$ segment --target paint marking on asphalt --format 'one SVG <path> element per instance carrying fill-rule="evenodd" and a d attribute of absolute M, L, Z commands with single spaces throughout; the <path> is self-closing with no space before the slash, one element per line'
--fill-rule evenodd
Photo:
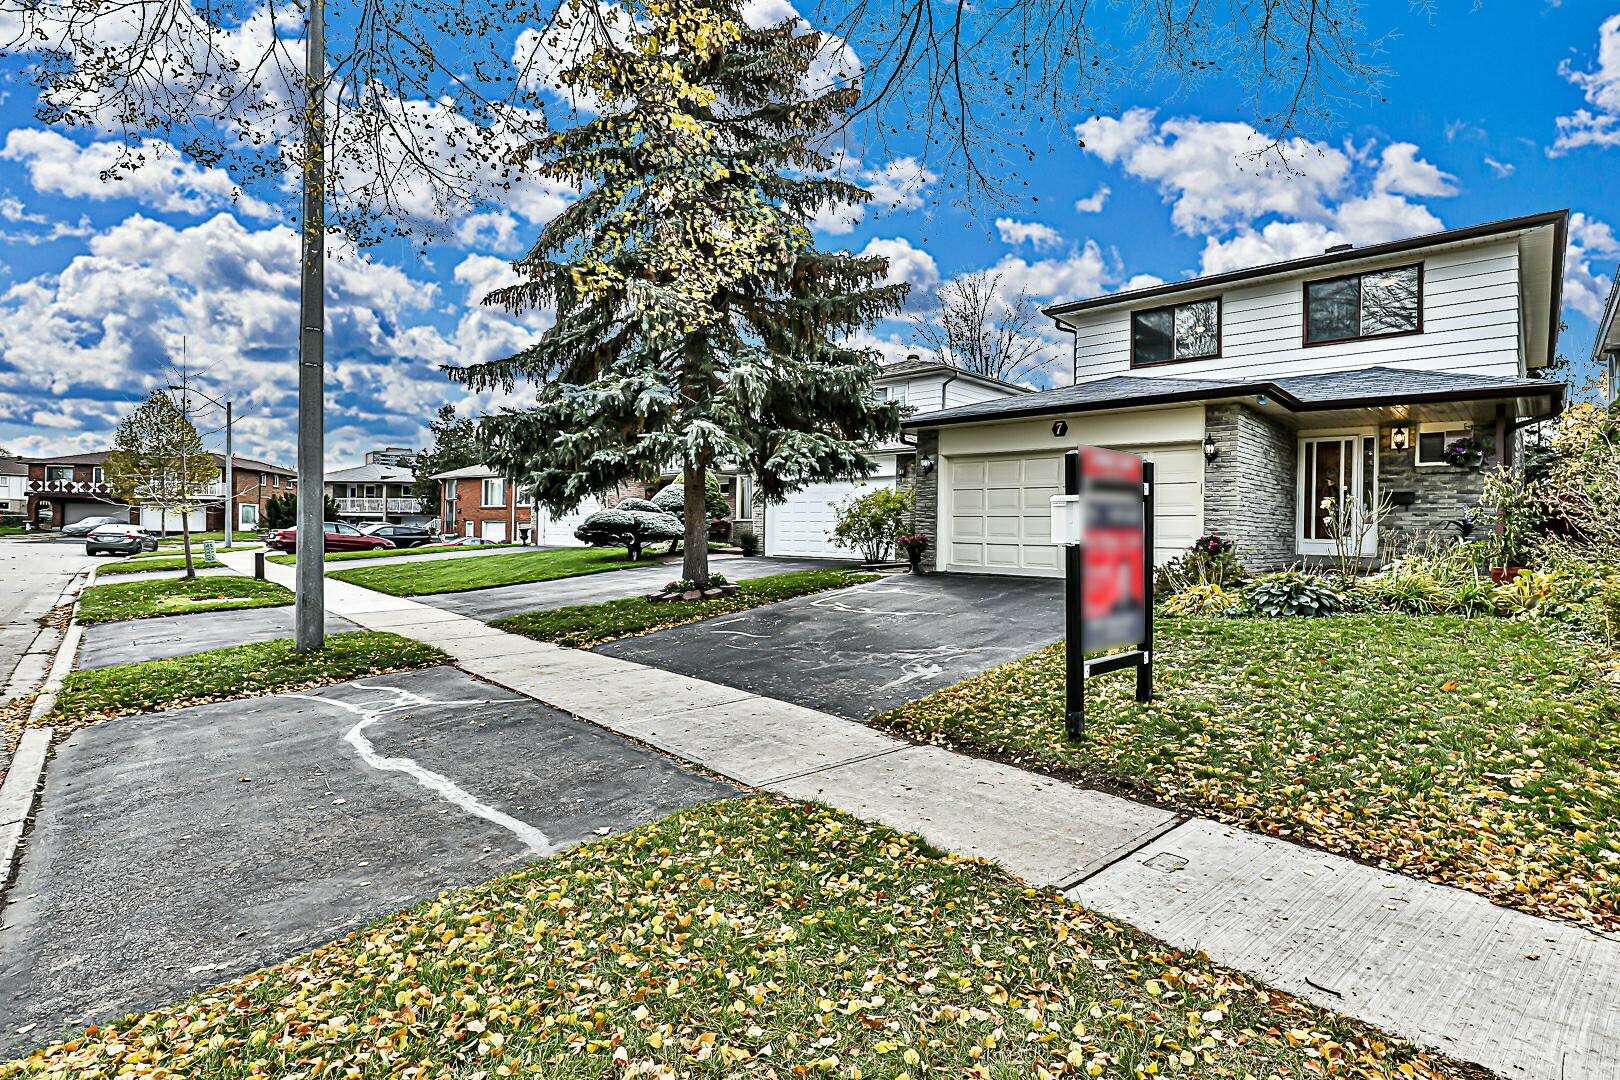
<path fill-rule="evenodd" d="M 285 695 L 339 707 L 361 718 L 345 733 L 344 738 L 367 764 L 380 771 L 400 772 L 410 776 L 422 786 L 469 813 L 506 829 L 539 856 L 554 854 L 558 847 L 540 830 L 485 803 L 444 775 L 426 768 L 410 758 L 385 756 L 378 753 L 364 733 L 367 728 L 385 719 L 388 714 L 405 709 L 433 705 L 472 705 L 501 703 L 493 699 L 469 699 L 445 700 L 431 699 L 399 687 L 357 683 L 356 687 L 392 695 L 392 699 L 378 705 L 367 707 L 336 699 L 301 693 Z"/>

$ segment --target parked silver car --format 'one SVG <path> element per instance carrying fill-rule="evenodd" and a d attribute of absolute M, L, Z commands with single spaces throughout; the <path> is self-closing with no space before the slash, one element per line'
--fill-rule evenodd
<path fill-rule="evenodd" d="M 98 516 L 88 517 L 63 527 L 61 531 L 64 536 L 86 536 L 96 529 L 108 524 L 126 524 L 128 520 L 127 516 L 114 516 Z"/>
<path fill-rule="evenodd" d="M 156 536 L 138 526 L 126 523 L 106 524 L 95 527 L 86 537 L 86 554 L 91 556 L 104 553 L 133 555 L 146 551 L 156 551 L 159 545 Z"/>

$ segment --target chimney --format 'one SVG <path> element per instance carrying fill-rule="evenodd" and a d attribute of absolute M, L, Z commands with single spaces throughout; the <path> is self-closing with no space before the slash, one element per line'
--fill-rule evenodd
<path fill-rule="evenodd" d="M 919 353 L 913 352 L 912 353 L 908 353 L 906 358 L 908 362 L 920 362 L 921 357 Z"/>

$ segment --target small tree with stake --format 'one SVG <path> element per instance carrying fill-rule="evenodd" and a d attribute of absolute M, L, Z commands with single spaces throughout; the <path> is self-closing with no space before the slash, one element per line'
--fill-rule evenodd
<path fill-rule="evenodd" d="M 115 496 L 128 502 L 159 507 L 164 514 L 177 513 L 181 516 L 186 578 L 195 578 L 191 544 L 189 514 L 204 504 L 222 473 L 204 447 L 197 429 L 168 395 L 156 390 L 145 401 L 119 423 L 105 467 L 107 481 Z"/>
<path fill-rule="evenodd" d="M 480 425 L 489 465 L 518 478 L 550 512 L 563 513 L 622 482 L 649 481 L 678 462 L 684 487 L 684 578 L 700 586 L 709 581 L 705 495 L 709 470 L 721 461 L 743 466 L 757 478 L 761 496 L 773 501 L 810 482 L 865 477 L 873 467 L 860 448 L 898 436 L 899 404 L 875 401 L 876 354 L 844 344 L 852 334 L 899 310 L 907 286 L 887 283 L 885 259 L 817 251 L 808 225 L 811 215 L 828 204 L 864 202 L 867 192 L 817 174 L 832 164 L 814 145 L 857 102 L 858 89 L 807 89 L 821 38 L 790 23 L 757 31 L 742 23 L 737 0 L 653 8 L 617 41 L 605 33 L 562 80 L 603 103 L 596 119 L 530 145 L 542 173 L 585 190 L 581 198 L 554 219 L 516 269 L 525 280 L 490 297 L 515 310 L 555 305 L 556 323 L 531 346 L 511 357 L 450 371 L 475 389 L 512 389 L 521 379 L 539 384 L 535 405 L 489 417 Z M 569 10 L 587 26 L 594 6 L 580 1 Z"/>

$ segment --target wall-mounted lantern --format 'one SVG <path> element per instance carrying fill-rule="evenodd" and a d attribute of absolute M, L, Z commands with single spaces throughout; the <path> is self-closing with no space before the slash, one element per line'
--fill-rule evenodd
<path fill-rule="evenodd" d="M 931 456 L 924 454 L 918 456 L 917 465 L 920 473 L 924 475 L 930 474 L 934 469 L 936 464 L 935 459 Z"/>
<path fill-rule="evenodd" d="M 1391 445 L 1394 450 L 1403 451 L 1408 448 L 1409 442 L 1409 437 L 1407 427 L 1403 424 L 1394 427 L 1391 436 Z"/>
<path fill-rule="evenodd" d="M 1207 462 L 1212 463 L 1219 457 L 1220 451 L 1213 438 L 1212 434 L 1206 433 L 1202 447 L 1204 456 Z"/>

